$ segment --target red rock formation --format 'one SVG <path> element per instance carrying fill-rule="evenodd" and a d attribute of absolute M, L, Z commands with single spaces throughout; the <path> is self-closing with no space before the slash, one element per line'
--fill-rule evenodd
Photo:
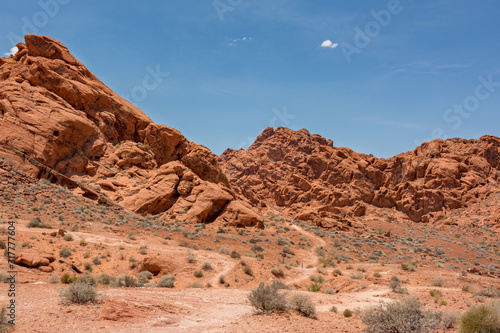
<path fill-rule="evenodd" d="M 441 219 L 449 210 L 464 207 L 480 201 L 498 191 L 500 139 L 492 136 L 484 136 L 477 140 L 450 139 L 445 141 L 437 140 L 423 144 L 413 151 L 401 154 L 388 159 L 382 159 L 355 152 L 347 148 L 333 147 L 333 142 L 318 135 L 312 135 L 306 130 L 295 131 L 285 128 L 267 128 L 247 150 L 226 150 L 219 159 L 224 168 L 234 191 L 256 205 L 285 207 L 297 213 L 297 217 L 304 220 L 313 220 L 319 217 L 318 223 L 331 225 L 335 222 L 350 223 L 342 220 L 365 215 L 367 206 L 394 208 L 404 213 L 413 221 L 435 221 Z"/>
<path fill-rule="evenodd" d="M 37 177 L 45 177 L 51 169 L 67 177 L 95 182 L 108 197 L 139 213 L 161 214 L 171 209 L 169 216 L 176 216 L 180 219 L 195 222 L 213 221 L 223 214 L 227 224 L 240 224 L 236 219 L 228 220 L 228 216 L 234 216 L 235 203 L 228 214 L 224 214 L 226 206 L 235 200 L 226 178 L 217 161 L 217 157 L 206 148 L 188 140 L 177 130 L 163 125 L 153 123 L 143 112 L 115 93 L 100 81 L 59 42 L 47 36 L 25 35 L 25 42 L 17 45 L 19 50 L 15 56 L 0 59 L 0 148 L 14 159 L 20 168 Z M 243 216 L 248 213 L 246 208 L 242 209 Z M 254 224 L 263 223 L 259 217 Z"/>

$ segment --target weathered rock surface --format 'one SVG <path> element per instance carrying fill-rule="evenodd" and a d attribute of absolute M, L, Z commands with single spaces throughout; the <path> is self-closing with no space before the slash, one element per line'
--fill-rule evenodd
<path fill-rule="evenodd" d="M 492 136 L 484 136 L 477 140 L 452 139 L 444 141 L 439 139 L 421 145 L 413 151 L 385 159 L 358 153 L 343 147 L 333 147 L 333 142 L 318 135 L 312 135 L 306 130 L 295 131 L 285 128 L 267 128 L 247 150 L 226 150 L 219 159 L 230 180 L 231 185 L 236 194 L 246 198 L 255 205 L 283 207 L 296 212 L 298 218 L 305 220 L 317 220 L 317 224 L 348 224 L 352 218 L 364 216 L 368 206 L 392 208 L 404 213 L 413 221 L 438 221 L 450 210 L 466 207 L 473 203 L 478 203 L 499 190 L 500 139 Z"/>
<path fill-rule="evenodd" d="M 174 216 L 181 211 L 180 219 L 195 222 L 213 222 L 222 214 L 229 203 L 235 200 L 229 187 L 228 181 L 217 161 L 217 157 L 206 148 L 188 140 L 178 131 L 167 126 L 153 123 L 143 112 L 115 93 L 100 81 L 59 42 L 47 36 L 25 35 L 25 42 L 17 45 L 19 50 L 15 56 L 0 59 L 0 149 L 13 158 L 19 168 L 36 177 L 47 177 L 47 170 L 54 170 L 67 177 L 96 187 L 110 199 L 117 202 L 129 209 L 142 214 L 160 214 L 174 208 L 167 216 Z M 99 195 L 94 192 L 87 196 L 97 199 Z"/>

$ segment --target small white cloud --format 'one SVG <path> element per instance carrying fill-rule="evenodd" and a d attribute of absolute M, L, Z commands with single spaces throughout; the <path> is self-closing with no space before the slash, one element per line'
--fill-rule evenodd
<path fill-rule="evenodd" d="M 335 49 L 333 48 L 337 48 L 339 44 L 338 43 L 334 43 L 330 40 L 326 40 L 322 42 L 321 47 L 330 48 Z"/>
<path fill-rule="evenodd" d="M 235 38 L 230 41 L 227 45 L 230 46 L 236 45 L 235 44 L 240 42 L 251 41 L 252 39 L 252 37 L 244 37 L 240 38 Z"/>
<path fill-rule="evenodd" d="M 14 55 L 17 53 L 18 49 L 16 46 L 13 47 L 9 50 L 11 51 L 3 54 L 7 57 L 9 57 L 11 54 Z"/>

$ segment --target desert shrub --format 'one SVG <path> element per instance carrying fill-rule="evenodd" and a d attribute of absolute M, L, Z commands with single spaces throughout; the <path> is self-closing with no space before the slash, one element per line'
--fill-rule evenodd
<path fill-rule="evenodd" d="M 351 274 L 351 279 L 363 279 L 364 275 L 362 273 L 358 272 L 355 272 Z"/>
<path fill-rule="evenodd" d="M 445 306 L 449 303 L 448 302 L 444 300 L 441 300 L 439 303 L 440 305 Z"/>
<path fill-rule="evenodd" d="M 332 289 L 326 289 L 322 292 L 325 294 L 335 294 L 337 293 L 336 290 Z"/>
<path fill-rule="evenodd" d="M 315 282 L 314 282 L 308 287 L 308 291 L 312 292 L 316 292 L 320 291 L 322 287 L 321 283 Z"/>
<path fill-rule="evenodd" d="M 497 290 L 493 285 L 492 287 L 491 285 L 486 288 L 475 292 L 474 295 L 475 296 L 482 296 L 492 298 L 500 298 L 500 290 Z"/>
<path fill-rule="evenodd" d="M 69 283 L 70 278 L 71 278 L 69 274 L 67 273 L 66 273 L 62 275 L 61 280 L 60 278 L 61 283 L 65 284 Z"/>
<path fill-rule="evenodd" d="M 500 302 L 491 302 L 487 304 L 483 304 L 471 308 L 461 317 L 460 326 L 460 332 L 463 333 L 496 333 L 500 332 Z"/>
<path fill-rule="evenodd" d="M 76 281 L 83 283 L 84 283 L 95 286 L 97 284 L 95 278 L 88 274 L 85 275 L 77 279 L 79 280 Z"/>
<path fill-rule="evenodd" d="M 433 332 L 443 327 L 443 323 L 441 317 L 441 313 L 423 310 L 418 300 L 414 298 L 408 298 L 401 301 L 397 301 L 367 310 L 361 319 L 368 327 L 363 331 L 367 333 L 384 333 L 389 332 L 412 333 L 416 333 Z"/>
<path fill-rule="evenodd" d="M 330 309 L 330 313 L 331 312 L 337 313 L 338 312 L 338 308 L 336 306 L 332 306 Z"/>
<path fill-rule="evenodd" d="M 64 248 L 60 250 L 59 255 L 64 258 L 66 258 L 70 256 L 71 256 L 72 253 L 70 249 L 66 248 Z"/>
<path fill-rule="evenodd" d="M 267 312 L 276 310 L 281 311 L 286 309 L 287 305 L 286 294 L 280 291 L 274 284 L 270 285 L 267 285 L 262 281 L 257 288 L 251 291 L 248 297 L 252 306 L 254 307 L 257 312 Z"/>
<path fill-rule="evenodd" d="M 290 300 L 290 308 L 299 312 L 303 316 L 315 319 L 316 317 L 316 311 L 315 306 L 308 295 L 297 294 L 293 296 L 292 296 Z"/>
<path fill-rule="evenodd" d="M 431 281 L 432 286 L 440 287 L 444 287 L 445 283 L 445 281 L 441 278 L 436 278 Z"/>
<path fill-rule="evenodd" d="M 192 283 L 187 286 L 187 288 L 201 288 L 199 289 L 203 288 L 203 284 L 195 282 L 196 283 Z"/>
<path fill-rule="evenodd" d="M 132 277 L 128 275 L 124 275 L 119 278 L 118 283 L 120 287 L 135 287 L 137 284 L 136 280 Z"/>
<path fill-rule="evenodd" d="M 13 330 L 13 326 L 9 324 L 7 315 L 7 311 L 5 307 L 2 307 L 0 311 L 0 333 L 4 333 L 9 332 L 12 330 Z"/>
<path fill-rule="evenodd" d="M 157 280 L 156 286 L 162 288 L 174 288 L 175 284 L 174 283 L 175 277 L 171 276 L 164 276 L 166 277 L 162 277 L 158 282 Z"/>
<path fill-rule="evenodd" d="M 57 277 L 59 276 L 54 274 L 50 276 L 48 282 L 51 284 L 58 284 L 60 281 L 59 277 Z"/>
<path fill-rule="evenodd" d="M 41 217 L 37 217 L 35 218 L 27 224 L 27 227 L 30 228 L 43 228 L 50 229 L 52 228 L 50 224 L 42 222 L 40 218 Z"/>
<path fill-rule="evenodd" d="M 241 256 L 241 255 L 237 253 L 237 252 L 233 250 L 230 255 L 231 258 L 235 259 L 239 259 Z"/>
<path fill-rule="evenodd" d="M 310 277 L 309 277 L 311 281 L 318 283 L 320 283 L 320 284 L 324 282 L 324 280 L 323 276 L 314 274 L 311 274 Z"/>
<path fill-rule="evenodd" d="M 442 328 L 445 329 L 452 329 L 457 328 L 460 321 L 460 313 L 457 311 L 453 311 L 449 312 L 443 312 L 441 315 Z"/>
<path fill-rule="evenodd" d="M 64 235 L 63 239 L 66 241 L 73 241 L 74 239 L 72 235 L 68 233 L 69 234 Z"/>
<path fill-rule="evenodd" d="M 429 292 L 430 296 L 437 298 L 441 298 L 442 296 L 442 295 L 441 291 L 437 290 L 438 289 L 434 289 Z"/>
<path fill-rule="evenodd" d="M 102 263 L 99 257 L 97 256 L 92 259 L 94 260 L 92 260 L 95 265 L 100 265 Z"/>
<path fill-rule="evenodd" d="M 145 271 L 140 272 L 138 276 L 138 281 L 140 284 L 144 284 L 148 283 L 150 279 L 155 275 L 149 271 L 145 270 Z"/>
<path fill-rule="evenodd" d="M 243 265 L 243 272 L 248 275 L 251 276 L 253 276 L 253 272 L 251 267 L 247 265 Z"/>
<path fill-rule="evenodd" d="M 478 285 L 468 284 L 466 284 L 462 286 L 462 291 L 467 292 L 474 294 L 480 291 L 480 287 L 476 286 Z"/>
<path fill-rule="evenodd" d="M 194 272 L 194 276 L 198 278 L 199 278 L 203 277 L 203 273 L 202 270 L 197 270 Z"/>
<path fill-rule="evenodd" d="M 88 302 L 94 303 L 97 301 L 98 295 L 95 286 L 88 284 L 84 282 L 77 282 L 69 285 L 68 289 L 65 290 L 60 294 L 64 301 L 71 303 L 81 304 L 90 303 Z"/>
<path fill-rule="evenodd" d="M 408 263 L 402 263 L 401 265 L 401 269 L 405 271 L 407 271 L 414 272 L 416 269 L 416 264 L 412 262 Z"/>
<path fill-rule="evenodd" d="M 9 276 L 9 275 L 6 270 L 2 270 L 1 272 L 0 270 L 0 283 L 6 283 Z"/>
<path fill-rule="evenodd" d="M 225 275 L 220 275 L 218 279 L 220 285 L 221 284 L 225 284 L 226 280 L 225 282 Z"/>
<path fill-rule="evenodd" d="M 85 262 L 83 265 L 85 270 L 90 271 L 92 271 L 92 263 L 90 262 Z"/>
<path fill-rule="evenodd" d="M 109 285 L 111 281 L 111 277 L 106 273 L 102 273 L 98 278 L 98 282 L 104 285 Z"/>
<path fill-rule="evenodd" d="M 281 281 L 273 281 L 272 285 L 274 288 L 287 290 L 291 288 L 286 285 L 286 284 Z"/>
<path fill-rule="evenodd" d="M 279 278 L 283 278 L 284 276 L 284 272 L 282 268 L 280 267 L 274 267 L 271 269 L 271 273 L 275 276 Z"/>
<path fill-rule="evenodd" d="M 195 263 L 196 261 L 196 255 L 194 254 L 190 251 L 189 250 L 186 258 L 186 259 L 188 263 Z"/>
<path fill-rule="evenodd" d="M 391 276 L 391 280 L 389 284 L 389 288 L 394 292 L 400 294 L 406 294 L 408 293 L 407 289 L 402 287 L 401 284 L 401 282 L 397 276 L 393 276 L 392 278 Z"/>
<path fill-rule="evenodd" d="M 346 317 L 352 317 L 353 313 L 352 310 L 348 309 L 345 309 L 343 312 L 343 316 Z"/>
<path fill-rule="evenodd" d="M 213 269 L 211 264 L 209 262 L 205 262 L 202 266 L 202 269 L 206 271 L 211 270 Z"/>
<path fill-rule="evenodd" d="M 376 272 L 372 274 L 374 275 L 373 276 L 376 278 L 381 278 L 381 273 L 380 272 Z"/>
<path fill-rule="evenodd" d="M 333 271 L 333 274 L 336 275 L 340 276 L 344 274 L 342 272 L 341 270 L 337 268 L 338 269 L 334 269 Z"/>
<path fill-rule="evenodd" d="M 264 248 L 262 246 L 258 245 L 254 245 L 251 247 L 251 251 L 258 253 L 260 252 L 264 252 Z"/>

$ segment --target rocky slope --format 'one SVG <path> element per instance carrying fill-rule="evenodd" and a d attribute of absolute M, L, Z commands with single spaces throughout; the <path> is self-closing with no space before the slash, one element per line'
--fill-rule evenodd
<path fill-rule="evenodd" d="M 500 161 L 499 155 L 500 139 L 492 136 L 484 136 L 477 140 L 450 139 L 445 141 L 437 140 L 423 144 L 413 151 L 385 159 L 358 153 L 343 147 L 333 147 L 333 142 L 318 135 L 312 135 L 306 130 L 295 131 L 285 128 L 267 128 L 246 151 L 229 149 L 222 154 L 219 160 L 228 176 L 231 185 L 238 195 L 246 198 L 256 205 L 284 208 L 296 213 L 297 218 L 304 220 L 314 220 L 327 228 L 342 223 L 350 225 L 353 217 L 363 216 L 370 206 L 392 208 L 404 214 L 414 222 L 440 221 L 450 211 L 479 203 L 499 191 Z"/>
<path fill-rule="evenodd" d="M 26 35 L 25 42 L 17 45 L 19 50 L 15 56 L 0 59 L 0 156 L 11 161 L 21 169 L 38 178 L 48 178 L 55 182 L 65 182 L 78 187 L 77 191 L 90 198 L 110 203 L 114 201 L 137 213 L 166 214 L 175 219 L 193 222 L 206 222 L 219 221 L 224 224 L 247 225 L 261 224 L 261 218 L 244 202 L 236 200 L 226 178 L 213 154 L 207 148 L 189 141 L 178 130 L 154 123 L 140 110 L 116 94 L 100 81 L 59 42 L 46 36 Z"/>

